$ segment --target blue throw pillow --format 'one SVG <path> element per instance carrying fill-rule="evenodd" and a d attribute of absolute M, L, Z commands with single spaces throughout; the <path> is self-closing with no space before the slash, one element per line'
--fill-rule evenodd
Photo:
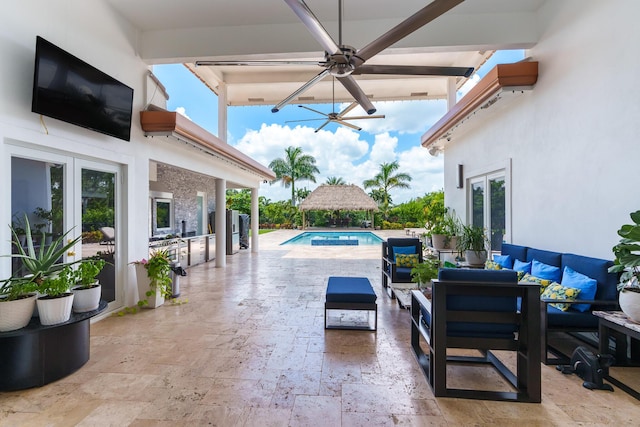
<path fill-rule="evenodd" d="M 493 257 L 493 261 L 499 264 L 502 268 L 511 269 L 512 267 L 512 263 L 511 256 L 509 255 L 500 255 L 494 254 Z"/>
<path fill-rule="evenodd" d="M 594 300 L 597 289 L 597 281 L 589 277 L 575 271 L 569 267 L 565 265 L 561 283 L 563 287 L 580 289 L 579 299 L 584 300 Z M 583 312 L 589 310 L 591 304 L 571 304 L 573 309 Z"/>
<path fill-rule="evenodd" d="M 416 250 L 415 246 L 407 246 L 397 247 L 393 246 L 392 249 L 394 256 L 394 262 L 397 262 L 396 258 L 396 254 L 404 254 L 402 255 L 411 254 L 415 254 Z"/>
<path fill-rule="evenodd" d="M 526 273 L 531 273 L 531 269 L 532 263 L 530 262 L 524 262 L 517 259 L 514 262 L 513 266 L 513 270 L 520 271 Z"/>
<path fill-rule="evenodd" d="M 548 279 L 558 283 L 560 283 L 562 273 L 559 267 L 552 266 L 538 261 L 535 258 L 532 262 L 531 271 L 531 275 L 537 277 L 544 279 Z"/>

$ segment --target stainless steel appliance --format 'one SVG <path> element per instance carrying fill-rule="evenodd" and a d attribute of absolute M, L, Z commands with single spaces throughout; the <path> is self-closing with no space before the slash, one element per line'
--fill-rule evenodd
<path fill-rule="evenodd" d="M 239 216 L 239 212 L 235 210 L 226 210 L 226 236 L 227 240 L 226 245 L 226 253 L 229 255 L 234 254 L 238 252 L 240 248 L 240 237 Z"/>

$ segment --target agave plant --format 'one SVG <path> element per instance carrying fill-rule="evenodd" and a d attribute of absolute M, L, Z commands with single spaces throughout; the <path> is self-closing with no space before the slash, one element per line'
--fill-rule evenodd
<path fill-rule="evenodd" d="M 40 246 L 36 249 L 30 223 L 25 213 L 24 223 L 25 241 L 23 246 L 16 230 L 11 225 L 10 228 L 13 236 L 12 243 L 15 247 L 17 253 L 12 254 L 7 256 L 20 259 L 24 268 L 31 276 L 31 280 L 36 283 L 41 284 L 46 276 L 61 270 L 68 264 L 62 261 L 65 253 L 72 248 L 81 238 L 81 236 L 64 242 L 67 237 L 72 230 L 69 230 L 52 241 L 50 245 L 45 245 L 45 231 L 41 232 Z"/>

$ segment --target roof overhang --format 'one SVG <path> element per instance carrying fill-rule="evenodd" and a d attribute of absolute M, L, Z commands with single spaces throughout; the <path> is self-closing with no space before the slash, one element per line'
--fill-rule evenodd
<path fill-rule="evenodd" d="M 185 117 L 175 112 L 161 111 L 141 111 L 140 116 L 141 125 L 146 136 L 171 136 L 222 161 L 227 162 L 245 171 L 257 176 L 262 180 L 276 180 L 276 174 L 270 169 L 226 143 Z"/>
<path fill-rule="evenodd" d="M 495 67 L 451 109 L 421 137 L 421 145 L 428 149 L 430 154 L 435 155 L 443 150 L 445 145 L 453 139 L 460 127 L 479 112 L 484 112 L 500 101 L 513 95 L 518 95 L 532 89 L 538 79 L 538 62 L 532 61 L 523 61 L 518 63 L 508 64 L 500 64 Z"/>

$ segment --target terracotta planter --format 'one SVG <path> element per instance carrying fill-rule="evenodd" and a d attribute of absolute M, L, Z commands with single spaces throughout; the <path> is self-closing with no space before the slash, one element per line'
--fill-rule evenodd
<path fill-rule="evenodd" d="M 23 328 L 29 323 L 33 313 L 36 302 L 36 293 L 18 299 L 10 301 L 0 300 L 0 332 L 7 332 Z"/>
<path fill-rule="evenodd" d="M 640 292 L 636 292 L 629 290 L 623 289 L 619 295 L 619 304 L 623 312 L 631 319 L 636 322 L 640 323 Z"/>
<path fill-rule="evenodd" d="M 139 300 L 145 300 L 149 303 L 143 307 L 150 308 L 156 308 L 164 304 L 164 296 L 161 295 L 161 292 L 155 291 L 153 295 L 147 296 L 146 293 L 151 290 L 150 284 L 150 280 L 147 274 L 147 271 L 144 266 L 140 264 L 136 264 L 136 274 L 138 290 Z"/>
<path fill-rule="evenodd" d="M 37 299 L 37 304 L 41 325 L 53 325 L 66 322 L 70 317 L 73 304 L 74 294 L 70 292 L 68 292 L 59 297 L 42 296 Z"/>
<path fill-rule="evenodd" d="M 96 280 L 95 284 L 88 288 L 75 287 L 71 290 L 74 295 L 73 306 L 73 311 L 79 313 L 95 310 L 98 308 L 102 290 L 100 285 Z"/>

